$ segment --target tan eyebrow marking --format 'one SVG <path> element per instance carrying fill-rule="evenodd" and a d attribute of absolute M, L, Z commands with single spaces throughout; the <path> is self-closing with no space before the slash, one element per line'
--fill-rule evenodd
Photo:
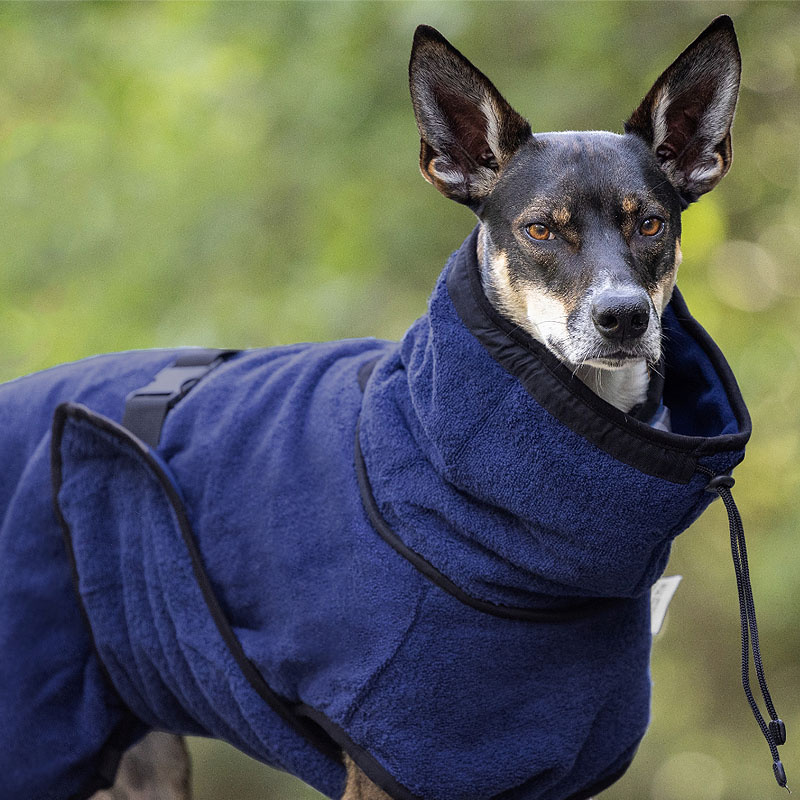
<path fill-rule="evenodd" d="M 534 203 L 524 209 L 524 210 L 518 217 L 516 221 L 518 224 L 531 222 L 537 219 L 542 219 L 550 215 L 550 206 L 543 201 Z"/>
<path fill-rule="evenodd" d="M 566 204 L 572 200 L 569 196 L 561 195 L 556 201 L 559 205 L 555 206 L 553 201 L 547 197 L 541 197 L 535 198 L 531 204 L 525 208 L 516 220 L 517 224 L 530 223 L 538 219 L 544 222 L 551 219 L 560 225 L 566 225 L 571 216 Z"/>
<path fill-rule="evenodd" d="M 624 196 L 622 203 L 622 210 L 627 213 L 632 213 L 636 211 L 638 207 L 638 202 L 635 197 L 631 196 Z"/>
<path fill-rule="evenodd" d="M 566 226 L 570 219 L 571 215 L 569 211 L 566 207 L 562 207 L 553 211 L 552 216 L 556 223 L 562 226 Z"/>

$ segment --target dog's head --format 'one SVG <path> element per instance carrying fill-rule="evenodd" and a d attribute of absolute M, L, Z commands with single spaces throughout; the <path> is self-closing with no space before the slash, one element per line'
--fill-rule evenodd
<path fill-rule="evenodd" d="M 670 299 L 680 261 L 680 211 L 717 184 L 730 167 L 732 155 L 730 133 L 739 86 L 740 58 L 732 21 L 720 16 L 689 46 L 660 77 L 625 125 L 625 133 L 579 132 L 532 134 L 528 122 L 510 107 L 491 82 L 434 29 L 422 25 L 416 31 L 410 65 L 410 88 L 421 139 L 420 167 L 424 177 L 446 196 L 470 207 L 482 223 L 478 250 L 484 287 L 493 305 L 569 364 L 615 369 L 634 361 L 658 362 L 660 354 L 662 311 Z"/>

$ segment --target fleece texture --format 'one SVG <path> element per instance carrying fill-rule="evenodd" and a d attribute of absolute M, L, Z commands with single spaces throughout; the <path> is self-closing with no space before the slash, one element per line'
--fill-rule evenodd
<path fill-rule="evenodd" d="M 666 313 L 665 402 L 672 416 L 672 432 L 659 431 L 603 403 L 537 344 L 496 316 L 480 290 L 474 233 L 446 265 L 427 310 L 399 343 L 366 339 L 241 352 L 211 371 L 168 413 L 156 451 L 120 426 L 126 396 L 175 360 L 178 351 L 126 352 L 66 365 L 0 386 L 3 464 L 0 493 L 0 797 L 84 798 L 111 780 L 121 750 L 151 728 L 223 738 L 261 761 L 294 773 L 332 798 L 343 791 L 342 748 L 396 800 L 583 800 L 620 777 L 634 755 L 649 719 L 649 589 L 664 569 L 672 542 L 710 503 L 707 472 L 728 473 L 742 458 L 751 423 L 725 360 L 676 295 Z"/>

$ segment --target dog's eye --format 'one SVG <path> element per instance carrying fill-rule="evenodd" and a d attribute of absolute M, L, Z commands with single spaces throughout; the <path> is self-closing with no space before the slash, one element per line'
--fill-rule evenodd
<path fill-rule="evenodd" d="M 657 217 L 646 218 L 640 225 L 639 231 L 642 235 L 650 237 L 658 235 L 664 229 L 664 221 Z"/>
<path fill-rule="evenodd" d="M 526 232 L 531 238 L 540 241 L 554 239 L 555 237 L 548 227 L 542 224 L 536 223 L 526 226 Z"/>

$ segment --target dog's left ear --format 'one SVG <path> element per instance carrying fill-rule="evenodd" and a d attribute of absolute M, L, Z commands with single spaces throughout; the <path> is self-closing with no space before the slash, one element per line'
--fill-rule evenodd
<path fill-rule="evenodd" d="M 741 68 L 741 59 L 732 20 L 727 16 L 720 16 L 711 23 L 662 74 L 625 125 L 625 132 L 638 135 L 648 143 L 669 179 L 688 204 L 715 186 L 728 170 L 732 160 L 731 129 L 738 93 Z"/>
<path fill-rule="evenodd" d="M 424 177 L 446 196 L 477 210 L 494 185 L 499 174 L 523 142 L 531 137 L 530 124 L 511 107 L 485 75 L 475 67 L 434 28 L 420 25 L 415 33 L 409 68 L 410 88 L 414 110 L 421 138 L 420 168 Z"/>

